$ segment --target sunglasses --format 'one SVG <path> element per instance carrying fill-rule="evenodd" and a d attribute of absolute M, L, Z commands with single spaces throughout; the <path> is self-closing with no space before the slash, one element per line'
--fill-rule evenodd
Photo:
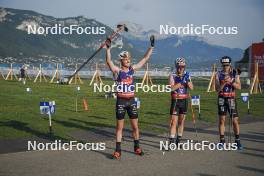
<path fill-rule="evenodd" d="M 129 57 L 129 53 L 127 51 L 124 51 L 118 55 L 122 58 L 126 58 Z"/>
<path fill-rule="evenodd" d="M 120 57 L 124 58 L 128 58 L 128 56 L 129 55 L 125 54 Z"/>
<path fill-rule="evenodd" d="M 231 65 L 223 65 L 223 67 L 226 67 Z"/>

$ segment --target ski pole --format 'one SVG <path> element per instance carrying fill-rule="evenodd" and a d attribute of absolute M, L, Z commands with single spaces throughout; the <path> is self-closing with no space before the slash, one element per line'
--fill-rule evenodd
<path fill-rule="evenodd" d="M 231 142 L 232 138 L 232 131 L 231 133 L 232 129 L 233 117 L 233 111 L 231 106 L 232 102 L 231 104 L 231 100 L 230 98 L 229 105 L 230 111 L 229 126 L 229 132 L 228 141 L 229 145 L 232 141 Z"/>
<path fill-rule="evenodd" d="M 231 133 L 230 135 L 231 131 L 231 116 L 229 119 L 229 126 L 228 130 L 229 128 L 228 135 L 228 143 L 230 143 L 231 139 Z"/>
<path fill-rule="evenodd" d="M 108 39 L 106 39 L 96 51 L 81 65 L 68 79 L 69 80 L 79 72 L 88 62 L 92 60 L 97 53 L 107 44 L 108 40 L 113 40 L 119 33 L 119 32 L 123 31 L 128 32 L 128 28 L 124 25 L 126 24 L 119 24 L 118 26 L 117 24 L 117 28 L 116 31 L 113 32 L 111 36 L 108 37 Z"/>

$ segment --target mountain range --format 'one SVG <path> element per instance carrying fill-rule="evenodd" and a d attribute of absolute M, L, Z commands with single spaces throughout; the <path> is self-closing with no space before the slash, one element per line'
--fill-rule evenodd
<path fill-rule="evenodd" d="M 144 50 L 149 42 L 149 35 L 154 34 L 158 40 L 156 43 L 155 51 L 153 59 L 153 62 L 159 64 L 170 64 L 174 62 L 176 57 L 185 57 L 190 65 L 194 68 L 206 67 L 211 64 L 218 62 L 221 57 L 227 55 L 234 59 L 232 61 L 236 61 L 240 60 L 243 54 L 243 50 L 239 48 L 230 48 L 222 46 L 211 44 L 204 39 L 203 37 L 195 36 L 164 35 L 160 35 L 158 32 L 153 30 L 145 31 L 143 29 L 140 25 L 127 22 L 126 23 L 133 31 L 129 33 L 124 33 L 124 35 L 133 46 L 136 46 Z"/>
<path fill-rule="evenodd" d="M 112 28 L 94 19 L 90 19 L 83 16 L 63 18 L 57 18 L 41 14 L 33 11 L 4 8 L 0 8 L 0 62 L 21 62 L 28 63 L 51 62 L 59 62 L 72 67 L 76 63 L 81 63 L 87 59 L 113 31 Z M 201 37 L 195 36 L 183 36 L 173 35 L 163 36 L 154 30 L 145 31 L 141 25 L 129 22 L 125 22 L 129 28 L 129 32 L 124 34 L 115 42 L 113 42 L 112 55 L 116 57 L 121 50 L 129 50 L 132 54 L 134 63 L 143 56 L 145 51 L 149 45 L 148 37 L 153 34 L 157 37 L 155 49 L 149 64 L 156 66 L 167 66 L 173 64 L 176 57 L 185 57 L 191 68 L 196 68 L 207 67 L 218 59 L 224 55 L 229 55 L 236 61 L 241 59 L 244 50 L 237 48 L 231 48 L 215 45 L 209 43 Z M 76 25 L 83 27 L 89 26 L 92 27 L 105 27 L 105 35 L 70 34 L 72 35 L 60 34 L 55 35 L 49 34 L 27 34 L 27 24 L 34 24 L 38 26 L 53 26 L 59 24 L 63 26 Z M 96 56 L 95 61 L 103 62 L 104 54 L 103 51 Z"/>

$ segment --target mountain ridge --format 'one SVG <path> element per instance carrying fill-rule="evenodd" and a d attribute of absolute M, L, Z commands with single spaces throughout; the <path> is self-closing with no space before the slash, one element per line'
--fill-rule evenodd
<path fill-rule="evenodd" d="M 61 62 L 67 64 L 72 64 L 72 62 L 81 63 L 94 52 L 107 37 L 109 35 L 113 32 L 113 29 L 106 25 L 94 19 L 82 16 L 61 18 L 56 18 L 51 16 L 45 15 L 29 10 L 23 10 L 0 7 L 0 56 L 4 58 L 7 57 L 15 57 L 14 62 L 26 60 L 25 62 L 38 62 L 43 61 L 43 55 L 47 62 Z M 242 49 L 232 48 L 211 44 L 202 38 L 197 36 L 179 36 L 175 35 L 165 36 L 159 35 L 158 31 L 152 30 L 146 31 L 139 25 L 130 26 L 134 23 L 125 22 L 130 25 L 129 32 L 122 35 L 117 41 L 113 42 L 112 54 L 116 56 L 122 50 L 127 50 L 131 51 L 133 58 L 141 58 L 149 45 L 148 37 L 152 34 L 155 33 L 157 39 L 155 49 L 149 64 L 156 65 L 171 65 L 176 57 L 186 57 L 187 61 L 195 67 L 203 66 L 213 63 L 223 55 L 230 55 L 236 61 L 242 57 L 243 51 Z M 30 22 L 43 26 L 51 26 L 55 24 L 61 24 L 66 26 L 72 24 L 76 24 L 79 26 L 87 26 L 87 25 L 96 27 L 101 26 L 105 27 L 105 35 L 88 35 L 84 34 L 78 35 L 77 34 L 73 35 L 29 35 L 25 32 L 23 27 Z M 95 58 L 102 62 L 104 58 L 104 53 L 99 53 Z M 3 62 L 6 60 L 2 59 L 0 61 Z M 30 61 L 27 58 L 31 57 Z"/>

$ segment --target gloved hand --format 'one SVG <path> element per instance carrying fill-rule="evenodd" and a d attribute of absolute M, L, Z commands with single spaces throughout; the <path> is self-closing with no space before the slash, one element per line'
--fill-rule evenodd
<path fill-rule="evenodd" d="M 230 84 L 231 84 L 234 79 L 230 79 L 232 78 L 228 75 L 224 77 L 224 79 L 225 83 Z"/>
<path fill-rule="evenodd" d="M 186 72 L 183 77 L 182 80 L 182 84 L 188 84 L 186 83 L 190 82 L 190 77 L 189 72 Z"/>
<path fill-rule="evenodd" d="M 240 68 L 237 68 L 236 70 L 238 75 L 242 74 L 240 73 L 242 72 Z"/>
<path fill-rule="evenodd" d="M 150 38 L 150 43 L 151 47 L 154 47 L 155 42 L 155 38 L 154 35 L 151 35 Z"/>
<path fill-rule="evenodd" d="M 111 47 L 111 41 L 108 37 L 106 41 L 105 44 L 106 42 L 106 47 L 109 48 Z"/>

